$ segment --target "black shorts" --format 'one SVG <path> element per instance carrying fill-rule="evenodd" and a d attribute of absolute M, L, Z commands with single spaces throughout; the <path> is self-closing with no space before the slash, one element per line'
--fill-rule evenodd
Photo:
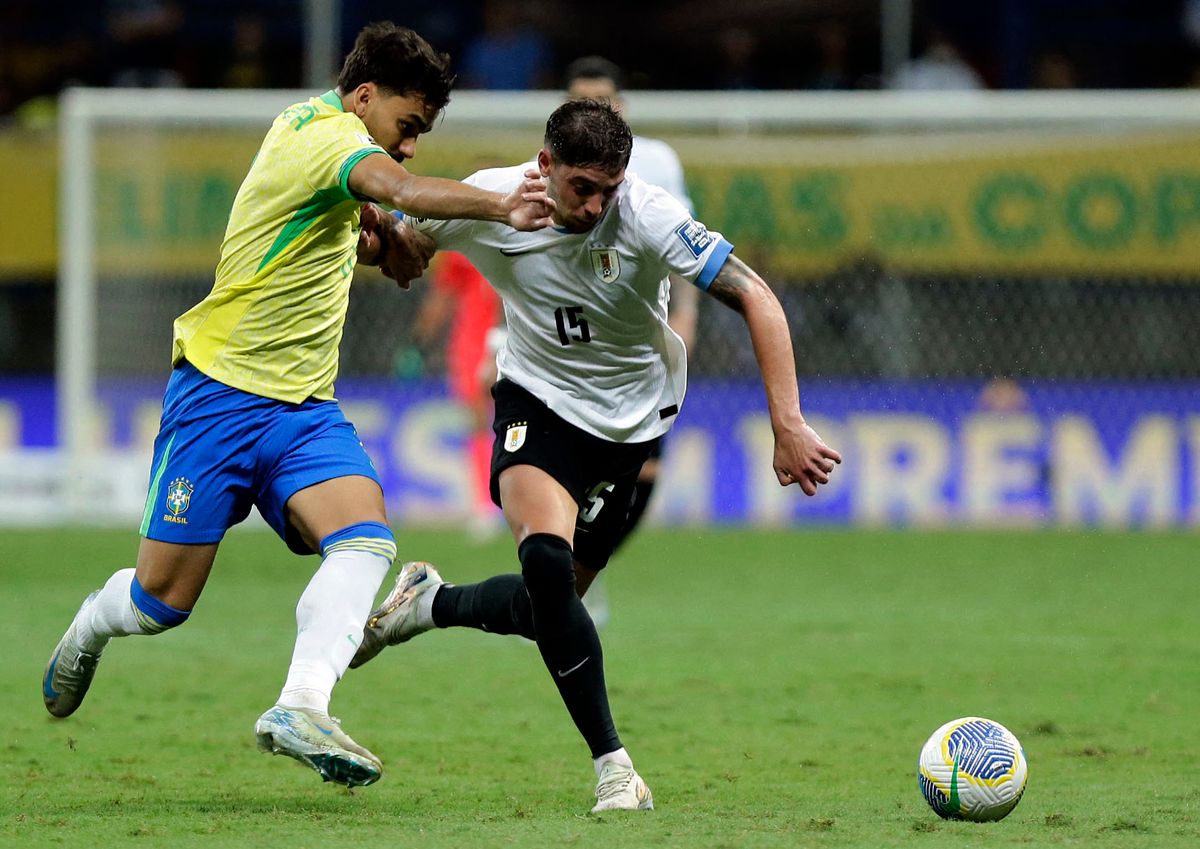
<path fill-rule="evenodd" d="M 592 570 L 603 569 L 616 546 L 633 498 L 639 470 L 660 440 L 636 443 L 617 443 L 595 436 L 565 421 L 528 391 L 509 380 L 500 380 L 491 388 L 495 409 L 493 428 L 495 434 L 490 477 L 491 499 L 500 507 L 499 476 L 504 469 L 517 465 L 530 465 L 545 471 L 568 491 L 580 507 L 572 546 L 575 559 Z"/>

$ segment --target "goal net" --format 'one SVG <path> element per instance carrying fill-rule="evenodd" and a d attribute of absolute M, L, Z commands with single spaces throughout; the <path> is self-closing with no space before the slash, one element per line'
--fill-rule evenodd
<path fill-rule="evenodd" d="M 692 364 L 695 406 L 658 510 L 669 519 L 700 520 L 1022 521 L 1173 523 L 1195 521 L 1200 363 L 1200 93 L 759 93 L 631 92 L 627 114 L 637 133 L 669 140 L 682 157 L 698 218 L 736 243 L 738 254 L 772 283 L 790 317 L 807 401 L 857 460 L 823 512 L 804 513 L 761 481 L 769 466 L 769 432 L 742 420 L 729 435 L 714 426 L 730 402 L 718 391 L 726 382 L 752 384 L 758 373 L 738 315 L 704 303 Z M 232 198 L 273 116 L 312 92 L 76 90 L 62 96 L 57 416 L 64 461 L 52 499 L 64 518 L 102 520 L 140 515 L 149 453 L 169 364 L 171 321 L 208 292 Z M 432 351 L 422 380 L 399 381 L 396 371 L 421 294 L 400 292 L 372 270 L 359 269 L 342 350 L 339 394 L 384 473 L 392 510 L 414 520 L 446 518 L 467 498 L 459 436 L 466 424 L 440 388 L 441 358 Z M 537 153 L 545 119 L 559 101 L 555 93 L 459 92 L 410 166 L 417 173 L 461 177 L 484 165 L 521 162 Z M 977 410 L 1033 414 L 1039 436 L 987 449 L 1038 455 L 1018 467 L 990 457 L 982 485 L 965 470 L 979 435 L 961 420 Z M 1090 477 L 1053 453 L 1071 439 L 1093 444 L 1076 464 L 1103 467 Z M 1108 431 L 1101 410 L 1112 402 L 1142 411 Z M 747 468 L 731 471 L 720 444 L 728 436 Z M 712 492 L 733 484 L 740 492 L 721 508 Z M 922 439 L 937 439 L 938 427 L 952 433 L 930 456 Z M 1110 484 L 1134 493 L 1113 500 Z M 1077 415 L 1092 428 L 1070 429 Z"/>

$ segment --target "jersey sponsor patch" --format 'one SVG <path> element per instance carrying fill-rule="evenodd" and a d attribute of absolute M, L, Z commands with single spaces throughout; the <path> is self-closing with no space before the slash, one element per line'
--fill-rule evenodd
<path fill-rule="evenodd" d="M 689 219 L 677 227 L 674 232 L 695 257 L 699 258 L 712 242 L 713 238 L 704 225 L 692 219 Z"/>
<path fill-rule="evenodd" d="M 527 433 L 527 422 L 517 422 L 507 426 L 504 444 L 505 450 L 511 453 L 520 449 L 525 444 Z"/>
<path fill-rule="evenodd" d="M 619 277 L 621 271 L 619 256 L 615 248 L 592 248 L 590 251 L 591 263 L 594 274 L 600 281 L 606 283 L 614 281 Z"/>

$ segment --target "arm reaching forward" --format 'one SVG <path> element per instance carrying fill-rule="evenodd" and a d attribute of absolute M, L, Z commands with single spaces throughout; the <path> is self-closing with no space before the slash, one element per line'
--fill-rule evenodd
<path fill-rule="evenodd" d="M 507 195 L 484 190 L 450 179 L 414 175 L 386 155 L 370 155 L 361 159 L 350 172 L 348 185 L 356 194 L 390 206 L 412 216 L 420 218 L 485 220 L 506 223 L 518 230 L 529 231 L 541 229 L 549 225 L 554 202 L 548 197 L 544 180 L 527 178 Z"/>
<path fill-rule="evenodd" d="M 835 464 L 841 462 L 840 453 L 825 444 L 818 434 L 807 424 L 800 410 L 799 392 L 789 328 L 779 301 L 764 281 L 737 257 L 730 255 L 711 283 L 707 291 L 723 303 L 742 314 L 748 327 L 754 352 L 764 384 L 775 442 L 774 468 L 781 486 L 797 483 L 807 495 L 815 495 L 818 485 L 827 483 Z"/>

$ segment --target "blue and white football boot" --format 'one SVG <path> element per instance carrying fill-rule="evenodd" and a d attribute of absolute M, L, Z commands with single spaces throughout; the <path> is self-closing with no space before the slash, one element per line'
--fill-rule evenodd
<path fill-rule="evenodd" d="M 339 720 L 312 709 L 287 707 L 276 704 L 258 719 L 255 726 L 258 747 L 261 751 L 289 756 L 311 767 L 325 780 L 353 787 L 370 785 L 382 777 L 382 762 L 373 753 L 358 744 L 341 729 Z"/>
<path fill-rule="evenodd" d="M 101 591 L 97 589 L 86 597 L 67 630 L 57 645 L 45 669 L 42 682 L 43 697 L 46 708 L 53 716 L 61 718 L 71 715 L 81 704 L 92 682 L 101 653 L 84 651 L 77 641 L 77 622 Z"/>

